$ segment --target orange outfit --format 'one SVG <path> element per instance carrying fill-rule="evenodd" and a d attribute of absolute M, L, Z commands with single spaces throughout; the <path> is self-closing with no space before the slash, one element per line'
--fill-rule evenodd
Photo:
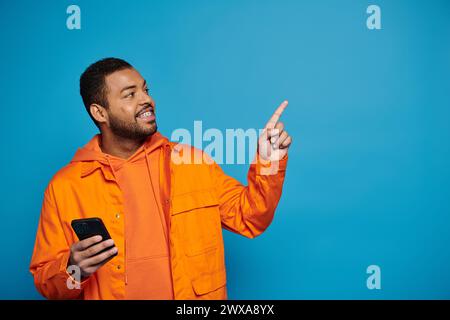
<path fill-rule="evenodd" d="M 98 145 L 98 135 L 77 152 L 71 163 L 59 171 L 53 178 L 46 189 L 30 269 L 39 293 L 51 299 L 226 299 L 226 278 L 222 228 L 253 238 L 259 235 L 269 226 L 281 195 L 287 162 L 287 157 L 276 163 L 252 163 L 248 175 L 248 186 L 244 186 L 236 180 L 224 174 L 220 167 L 200 150 L 186 145 L 176 145 L 157 132 L 147 139 L 145 143 L 133 156 L 126 160 L 102 153 Z M 81 283 L 79 289 L 71 289 L 66 284 L 72 279 L 66 270 L 70 253 L 70 246 L 79 240 L 70 225 L 72 219 L 99 217 L 105 224 L 118 249 L 118 255 Z M 172 161 L 174 153 L 187 156 L 191 163 L 180 163 Z M 199 163 L 193 161 L 204 157 L 210 161 Z M 279 168 L 267 175 L 267 167 Z"/>

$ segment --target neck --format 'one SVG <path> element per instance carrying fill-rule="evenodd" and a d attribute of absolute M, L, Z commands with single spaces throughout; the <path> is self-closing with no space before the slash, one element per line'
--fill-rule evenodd
<path fill-rule="evenodd" d="M 144 138 L 140 140 L 136 140 L 115 136 L 116 135 L 102 133 L 100 136 L 100 148 L 104 153 L 124 159 L 127 159 L 133 155 L 144 143 L 146 139 Z"/>

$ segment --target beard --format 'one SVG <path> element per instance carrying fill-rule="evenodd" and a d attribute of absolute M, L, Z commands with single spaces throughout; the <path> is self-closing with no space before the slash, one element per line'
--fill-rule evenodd
<path fill-rule="evenodd" d="M 109 113 L 110 127 L 113 134 L 122 138 L 133 140 L 142 140 L 152 135 L 157 131 L 157 127 L 156 120 L 150 122 L 151 126 L 146 128 L 142 127 L 136 122 L 132 123 L 126 122 L 116 117 Z"/>

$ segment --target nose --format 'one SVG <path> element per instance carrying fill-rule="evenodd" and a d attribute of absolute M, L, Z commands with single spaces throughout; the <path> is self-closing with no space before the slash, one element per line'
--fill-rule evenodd
<path fill-rule="evenodd" d="M 140 105 L 149 104 L 152 106 L 154 106 L 154 102 L 151 96 L 145 92 L 143 91 L 140 95 L 139 103 Z"/>

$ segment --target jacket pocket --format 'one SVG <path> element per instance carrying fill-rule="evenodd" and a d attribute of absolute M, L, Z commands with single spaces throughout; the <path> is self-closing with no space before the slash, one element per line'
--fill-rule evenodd
<path fill-rule="evenodd" d="M 196 295 L 204 295 L 214 291 L 226 285 L 226 275 L 224 271 L 221 271 L 208 274 L 204 274 L 197 278 L 192 281 L 193 289 Z M 217 297 L 222 299 L 224 297 Z"/>
<path fill-rule="evenodd" d="M 214 189 L 205 189 L 187 193 L 173 197 L 172 202 L 172 226 L 176 227 L 182 240 L 182 243 L 186 256 L 193 257 L 211 252 L 217 249 L 221 240 L 221 223 L 219 209 L 219 203 Z"/>
<path fill-rule="evenodd" d="M 199 208 L 219 205 L 215 189 L 212 188 L 206 189 L 193 191 L 179 195 L 175 195 L 172 200 L 172 215 L 176 215 L 180 213 L 187 212 Z"/>

